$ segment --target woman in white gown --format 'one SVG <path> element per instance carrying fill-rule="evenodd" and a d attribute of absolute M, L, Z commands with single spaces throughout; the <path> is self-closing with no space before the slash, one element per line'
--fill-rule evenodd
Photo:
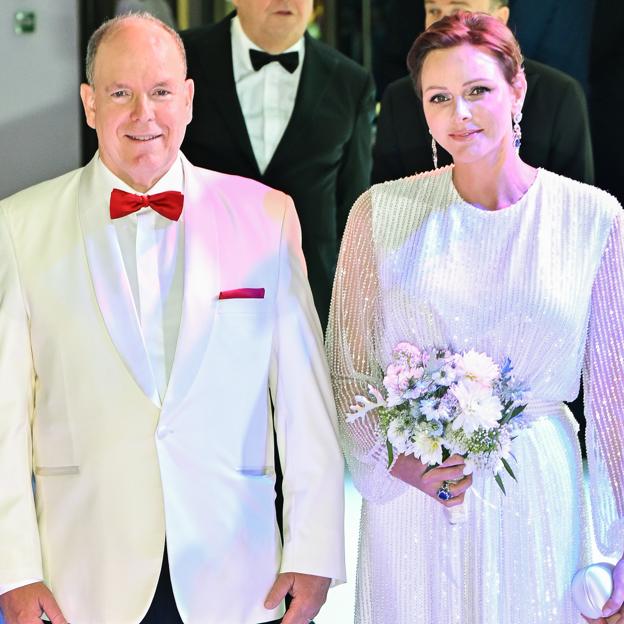
<path fill-rule="evenodd" d="M 520 112 L 526 89 L 519 48 L 510 31 L 494 18 L 461 12 L 437 22 L 416 41 L 408 59 L 433 138 L 453 155 L 454 166 L 374 186 L 354 204 L 343 240 L 335 282 L 327 345 L 346 457 L 355 484 L 363 496 L 355 621 L 362 624 L 571 624 L 584 622 L 570 598 L 570 582 L 575 570 L 591 561 L 592 522 L 583 496 L 583 478 L 576 423 L 562 401 L 572 400 L 578 392 L 580 373 L 584 373 L 590 491 L 597 544 L 606 555 L 621 556 L 624 543 L 624 215 L 616 200 L 602 191 L 524 164 L 517 155 Z M 531 399 L 525 412 L 532 422 L 514 441 L 516 483 L 507 477 L 505 497 L 491 476 L 466 479 L 451 487 L 451 505 L 462 503 L 468 516 L 463 524 L 450 524 L 436 491 L 445 479 L 461 476 L 462 467 L 437 468 L 424 475 L 424 465 L 412 456 L 399 455 L 390 470 L 385 445 L 378 439 L 374 412 L 348 425 L 344 415 L 369 383 L 379 388 L 394 345 L 406 340 L 421 347 L 446 346 L 457 352 L 474 349 L 501 361 L 510 356 L 516 377 L 531 386 Z"/>

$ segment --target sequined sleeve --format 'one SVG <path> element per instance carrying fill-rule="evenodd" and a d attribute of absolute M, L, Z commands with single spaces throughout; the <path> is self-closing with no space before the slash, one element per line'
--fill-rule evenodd
<path fill-rule="evenodd" d="M 379 303 L 380 292 L 372 224 L 372 195 L 368 191 L 358 199 L 351 211 L 343 239 L 336 274 L 326 340 L 326 347 L 339 417 L 341 439 L 348 466 L 355 485 L 364 497 L 374 502 L 384 502 L 393 498 L 409 487 L 389 474 L 387 452 L 384 444 L 378 440 L 375 412 L 370 412 L 365 419 L 348 424 L 345 417 L 356 395 L 366 395 L 369 383 L 381 389 L 382 373 L 377 352 L 378 336 L 383 327 Z"/>
<path fill-rule="evenodd" d="M 620 556 L 624 550 L 624 214 L 620 211 L 614 221 L 593 286 L 584 372 L 585 410 L 587 425 L 586 436 L 593 518 L 597 544 L 603 554 Z"/>

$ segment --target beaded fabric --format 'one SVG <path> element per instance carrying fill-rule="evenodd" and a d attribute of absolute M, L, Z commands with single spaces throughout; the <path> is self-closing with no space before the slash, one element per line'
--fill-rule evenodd
<path fill-rule="evenodd" d="M 563 403 L 577 396 L 582 365 L 584 370 L 591 499 L 597 542 L 605 554 L 621 555 L 624 544 L 623 450 L 624 446 L 624 214 L 615 199 L 602 191 L 542 170 L 520 201 L 499 211 L 483 211 L 463 201 L 453 184 L 451 166 L 436 171 L 372 187 L 353 206 L 343 240 L 334 288 L 327 343 L 344 451 L 355 484 L 363 496 L 355 621 L 362 624 L 580 624 L 584 622 L 570 601 L 570 581 L 575 571 L 590 561 L 591 524 L 584 500 L 581 462 L 576 423 Z M 343 417 L 356 394 L 365 393 L 368 382 L 379 386 L 393 346 L 404 339 L 420 346 L 448 346 L 457 352 L 474 348 L 500 361 L 509 355 L 517 378 L 531 385 L 531 399 L 526 411 L 533 423 L 514 441 L 516 483 L 505 477 L 506 497 L 491 478 L 476 478 L 466 497 L 468 520 L 451 526 L 440 503 L 389 475 L 385 446 L 377 443 L 375 414 L 348 425 Z"/>

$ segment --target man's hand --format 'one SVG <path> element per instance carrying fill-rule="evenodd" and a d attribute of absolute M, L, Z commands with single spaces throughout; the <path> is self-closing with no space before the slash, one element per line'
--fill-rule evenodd
<path fill-rule="evenodd" d="M 51 592 L 42 582 L 26 585 L 10 591 L 0 596 L 0 607 L 6 624 L 41 624 L 41 616 L 44 612 L 53 624 L 68 624 Z"/>
<path fill-rule="evenodd" d="M 265 601 L 264 608 L 275 609 L 289 592 L 292 597 L 292 601 L 283 619 L 281 624 L 308 624 L 318 613 L 326 599 L 331 579 L 313 575 L 298 573 L 283 573 L 278 575 Z"/>
<path fill-rule="evenodd" d="M 610 598 L 605 604 L 603 608 L 603 617 L 596 619 L 584 618 L 592 624 L 624 624 L 624 555 L 616 565 L 612 573 L 613 581 L 613 590 Z"/>

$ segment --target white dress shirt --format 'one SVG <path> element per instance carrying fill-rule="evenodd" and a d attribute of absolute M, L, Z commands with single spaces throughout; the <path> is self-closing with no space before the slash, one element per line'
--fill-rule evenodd
<path fill-rule="evenodd" d="M 181 318 L 183 294 L 184 244 L 184 209 L 177 223 L 162 216 L 147 206 L 135 213 L 113 220 L 114 227 L 133 296 L 135 307 L 140 324 L 144 342 L 160 399 L 163 400 L 173 363 Z M 183 192 L 184 180 L 182 164 L 179 157 L 170 169 L 146 194 L 154 194 L 166 191 L 176 191 Z M 100 188 L 105 187 L 107 199 L 113 188 L 136 194 L 138 193 L 113 174 L 102 161 L 98 159 L 96 173 L 99 178 Z M 0 595 L 18 587 L 41 581 L 43 579 L 26 579 L 13 583 L 0 586 Z"/>
<path fill-rule="evenodd" d="M 161 400 L 163 399 L 173 363 L 181 316 L 183 292 L 184 244 L 184 210 L 178 222 L 167 219 L 147 206 L 132 214 L 113 221 L 133 297 L 152 371 Z M 179 157 L 170 169 L 146 194 L 155 194 L 165 191 L 183 191 L 183 170 Z M 132 193 L 137 193 L 111 173 L 99 160 L 98 167 L 105 177 L 107 186 Z"/>
<path fill-rule="evenodd" d="M 253 150 L 260 172 L 264 173 L 269 164 L 289 122 L 294 108 L 305 52 L 304 37 L 284 52 L 296 51 L 299 55 L 299 63 L 297 69 L 291 74 L 277 62 L 269 63 L 256 72 L 253 68 L 249 54 L 250 49 L 263 50 L 247 37 L 243 30 L 238 17 L 233 17 L 231 25 L 231 36 L 233 71 L 238 98 L 242 111 Z"/>

